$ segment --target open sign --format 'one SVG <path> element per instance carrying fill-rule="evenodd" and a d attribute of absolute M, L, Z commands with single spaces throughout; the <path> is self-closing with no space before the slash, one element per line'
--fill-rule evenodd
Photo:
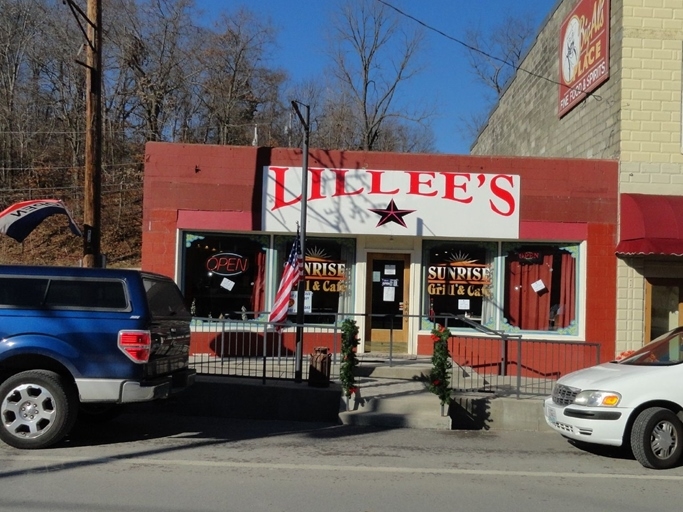
<path fill-rule="evenodd" d="M 207 270 L 221 276 L 232 276 L 241 274 L 247 271 L 249 267 L 249 261 L 246 257 L 232 253 L 219 253 L 221 254 L 216 254 L 207 259 L 206 264 Z"/>

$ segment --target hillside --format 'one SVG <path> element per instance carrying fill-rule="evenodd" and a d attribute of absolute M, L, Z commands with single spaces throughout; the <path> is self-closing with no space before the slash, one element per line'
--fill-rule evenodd
<path fill-rule="evenodd" d="M 141 259 L 142 184 L 129 184 L 127 188 L 102 194 L 101 228 L 101 252 L 107 256 L 107 267 L 122 267 L 139 268 Z M 22 264 L 43 265 L 78 266 L 83 254 L 83 239 L 73 235 L 69 229 L 66 217 L 61 214 L 46 218 L 21 244 L 6 235 L 0 235 L 0 264 Z M 62 199 L 70 210 L 77 224 L 82 228 L 82 202 L 71 201 L 70 198 L 53 196 L 49 198 Z M 7 204 L 3 201 L 2 210 L 13 203 Z"/>

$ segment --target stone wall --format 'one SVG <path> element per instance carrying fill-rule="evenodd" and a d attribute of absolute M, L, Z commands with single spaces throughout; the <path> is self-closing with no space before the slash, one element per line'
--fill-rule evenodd
<path fill-rule="evenodd" d="M 610 77 L 606 82 L 562 118 L 558 118 L 560 25 L 567 15 L 576 6 L 577 0 L 565 0 L 558 5 L 538 35 L 515 77 L 499 102 L 492 110 L 488 123 L 479 134 L 471 149 L 471 154 L 484 154 L 613 159 L 618 158 L 620 126 L 619 115 L 621 88 L 621 31 L 622 1 L 611 1 L 610 40 Z"/>
<path fill-rule="evenodd" d="M 614 158 L 620 161 L 620 193 L 683 195 L 683 166 L 681 124 L 681 86 L 683 51 L 683 0 L 612 0 L 610 22 L 610 79 L 560 120 L 557 116 L 558 85 L 520 71 L 491 114 L 488 124 L 473 145 L 472 154 L 487 154 L 589 158 Z M 641 258 L 618 259 L 617 272 L 617 352 L 642 347 L 645 327 L 645 279 L 655 268 L 664 269 L 674 278 L 671 261 L 647 265 L 649 260 Z M 562 21 L 579 0 L 563 0 L 551 15 L 521 67 L 538 75 L 557 81 L 559 74 L 559 31 Z"/>

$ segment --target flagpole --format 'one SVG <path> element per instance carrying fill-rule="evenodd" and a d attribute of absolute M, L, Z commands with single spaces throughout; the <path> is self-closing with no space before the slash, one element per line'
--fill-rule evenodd
<path fill-rule="evenodd" d="M 292 101 L 291 104 L 304 128 L 303 150 L 302 179 L 300 231 L 300 246 L 304 268 L 303 275 L 298 284 L 297 299 L 297 305 L 295 363 L 295 382 L 302 382 L 303 372 L 303 336 L 305 293 L 305 260 L 306 248 L 305 244 L 306 230 L 308 178 L 308 153 L 310 122 L 310 106 L 297 101 Z M 299 109 L 299 105 L 305 107 L 305 119 L 302 115 Z"/>

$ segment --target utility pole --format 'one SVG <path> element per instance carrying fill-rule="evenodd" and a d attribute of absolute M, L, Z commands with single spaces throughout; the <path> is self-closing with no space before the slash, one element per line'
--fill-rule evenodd
<path fill-rule="evenodd" d="M 305 244 L 306 230 L 308 182 L 308 161 L 310 122 L 310 107 L 301 103 L 293 100 L 291 103 L 304 129 L 303 150 L 301 208 L 300 227 L 300 245 L 304 267 L 304 277 L 298 282 L 297 303 L 297 318 L 295 356 L 295 382 L 301 382 L 303 375 L 303 335 L 305 292 L 305 252 L 306 248 Z M 305 117 L 300 113 L 299 105 L 305 107 L 306 111 Z"/>
<path fill-rule="evenodd" d="M 102 19 L 101 0 L 87 0 L 86 13 L 72 0 L 65 0 L 75 17 L 86 39 L 86 62 L 77 62 L 86 68 L 86 117 L 84 191 L 83 228 L 84 244 L 82 264 L 85 267 L 101 267 L 103 263 L 100 249 L 101 215 L 102 107 L 102 70 L 101 66 L 102 56 Z M 83 27 L 82 19 L 86 23 Z"/>

